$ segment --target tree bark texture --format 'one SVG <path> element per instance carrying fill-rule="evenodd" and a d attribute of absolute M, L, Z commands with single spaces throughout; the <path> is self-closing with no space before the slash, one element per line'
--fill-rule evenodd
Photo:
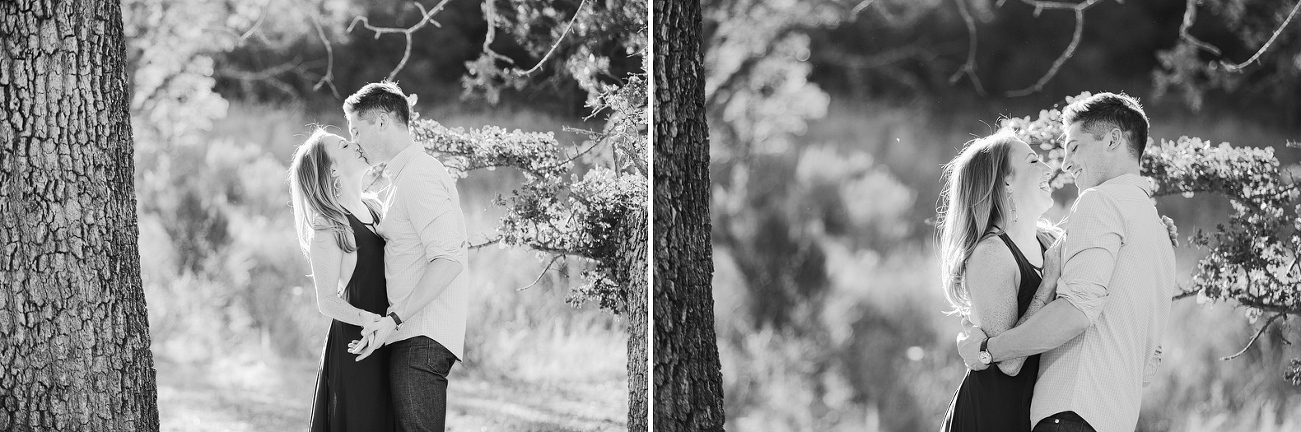
<path fill-rule="evenodd" d="M 627 429 L 631 432 L 644 432 L 648 430 L 647 418 L 648 414 L 648 360 L 647 273 L 649 257 L 647 247 L 647 214 L 644 207 L 628 214 L 620 227 L 623 232 L 618 237 L 624 241 L 617 255 L 620 260 L 620 279 L 626 283 L 625 311 L 623 315 L 627 319 L 628 327 L 627 353 L 628 357 L 627 371 L 629 383 L 629 415 Z"/>
<path fill-rule="evenodd" d="M 0 1 L 0 154 L 0 430 L 158 431 L 156 384 L 140 273 L 132 143 L 128 109 L 129 96 L 121 4 L 115 0 L 65 1 Z"/>
<path fill-rule="evenodd" d="M 697 1 L 654 0 L 654 74 L 656 115 L 654 125 L 654 267 L 654 424 L 657 432 L 698 431 L 722 431 L 724 422 L 721 368 L 715 335 L 711 281 L 712 276 L 708 131 L 706 121 L 703 60 L 700 48 L 702 29 L 701 4 Z"/>

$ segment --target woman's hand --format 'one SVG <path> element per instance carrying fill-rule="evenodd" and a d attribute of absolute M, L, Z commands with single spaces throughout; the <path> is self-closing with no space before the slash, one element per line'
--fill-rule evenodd
<path fill-rule="evenodd" d="M 348 351 L 353 354 L 358 354 L 366 350 L 371 343 L 374 343 L 375 337 L 375 329 L 377 329 L 379 322 L 384 316 L 367 311 L 362 311 L 364 324 L 362 331 L 361 330 L 362 339 L 353 341 L 349 343 Z"/>
<path fill-rule="evenodd" d="M 355 355 L 367 350 L 370 344 L 374 343 L 374 333 L 369 333 L 367 334 L 363 334 L 362 339 L 353 341 L 349 343 L 348 352 Z"/>

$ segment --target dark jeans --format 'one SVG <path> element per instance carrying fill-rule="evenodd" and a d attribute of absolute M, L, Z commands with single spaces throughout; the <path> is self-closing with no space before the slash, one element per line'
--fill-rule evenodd
<path fill-rule="evenodd" d="M 390 373 L 392 397 L 399 432 L 440 432 L 445 430 L 448 373 L 458 358 L 436 341 L 424 336 L 419 336 L 390 344 Z"/>
<path fill-rule="evenodd" d="M 1069 411 L 1052 415 L 1042 420 L 1033 428 L 1032 432 L 1096 432 L 1096 430 L 1074 412 Z"/>

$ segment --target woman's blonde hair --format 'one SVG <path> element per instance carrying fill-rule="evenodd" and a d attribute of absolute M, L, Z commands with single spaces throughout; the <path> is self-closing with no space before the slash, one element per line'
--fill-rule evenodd
<path fill-rule="evenodd" d="M 356 251 L 353 229 L 347 219 L 345 211 L 336 198 L 339 190 L 331 173 L 334 167 L 334 161 L 330 158 L 323 145 L 323 138 L 330 133 L 318 127 L 296 150 L 291 161 L 288 179 L 290 184 L 291 202 L 294 214 L 295 225 L 301 249 L 305 255 L 309 255 L 309 244 L 316 230 L 328 230 L 333 232 L 338 246 L 346 253 Z"/>
<path fill-rule="evenodd" d="M 950 313 L 968 314 L 971 306 L 970 296 L 963 282 L 967 262 L 979 242 L 1012 216 L 1012 204 L 1009 191 L 1004 180 L 1014 172 L 1009 160 L 1011 144 L 1019 140 L 1011 130 L 1003 130 L 988 136 L 970 141 L 954 159 L 944 166 L 945 187 L 940 196 L 940 207 L 938 211 L 938 242 L 941 271 L 941 285 L 947 300 L 954 309 Z M 1057 237 L 1059 231 L 1045 220 L 1039 220 L 1039 237 L 1051 241 Z"/>

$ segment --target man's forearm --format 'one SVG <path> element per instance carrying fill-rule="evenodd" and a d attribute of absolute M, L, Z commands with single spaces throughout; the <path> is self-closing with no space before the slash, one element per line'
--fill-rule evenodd
<path fill-rule="evenodd" d="M 388 312 L 396 312 L 401 320 L 407 320 L 422 310 L 442 293 L 459 274 L 463 269 L 461 263 L 447 259 L 433 259 L 427 266 L 424 273 L 411 293 L 403 302 L 391 306 Z"/>
<path fill-rule="evenodd" d="M 1091 325 L 1087 316 L 1067 300 L 1058 299 L 1051 302 L 1029 318 L 1025 322 L 990 339 L 986 347 L 995 362 L 1038 354 L 1051 350 L 1078 336 Z"/>

